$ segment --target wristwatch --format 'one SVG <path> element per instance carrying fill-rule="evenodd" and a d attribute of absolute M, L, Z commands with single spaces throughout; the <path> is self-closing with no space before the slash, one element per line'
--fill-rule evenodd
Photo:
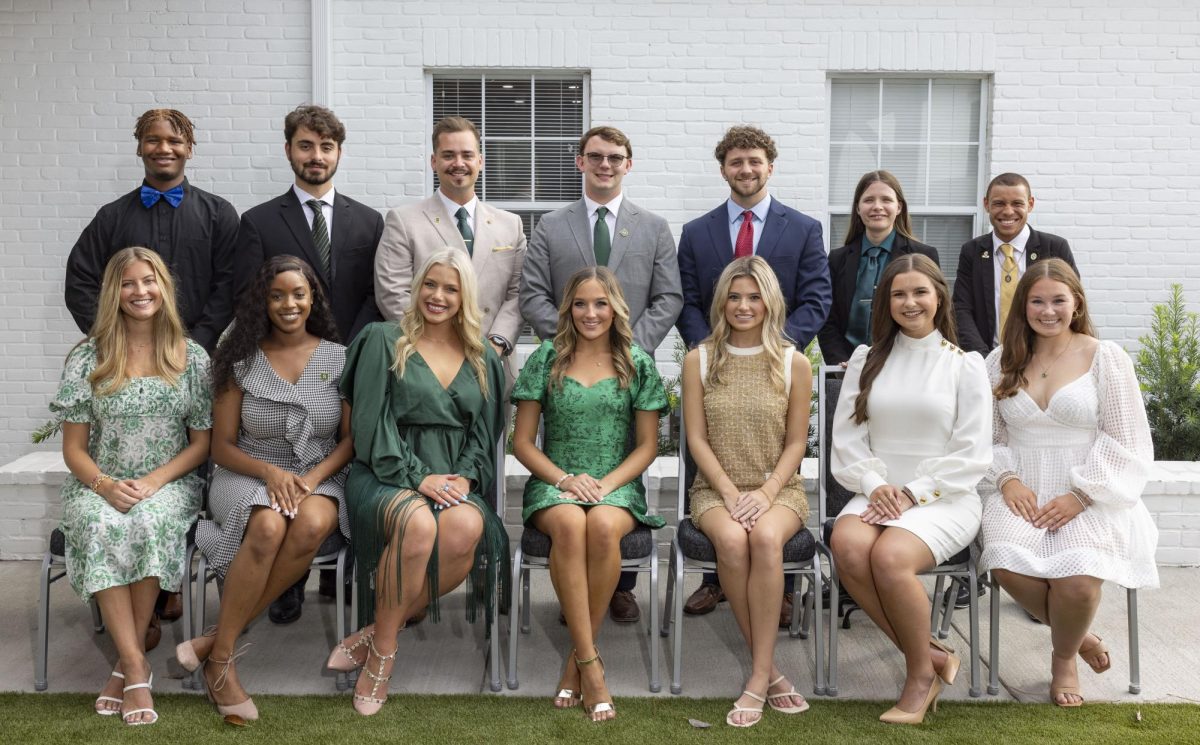
<path fill-rule="evenodd" d="M 491 341 L 501 348 L 501 356 L 509 356 L 513 350 L 512 344 L 502 336 L 496 334 L 488 337 L 489 341 Z"/>

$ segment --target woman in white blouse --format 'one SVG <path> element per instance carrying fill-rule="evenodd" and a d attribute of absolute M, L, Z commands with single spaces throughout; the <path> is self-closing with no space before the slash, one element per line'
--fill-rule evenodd
<path fill-rule="evenodd" d="M 889 262 L 874 295 L 870 347 L 859 346 L 850 359 L 835 414 L 831 458 L 833 477 L 856 495 L 841 512 L 833 529 L 832 548 L 842 585 L 905 655 L 906 679 L 898 703 L 879 718 L 884 722 L 919 724 L 945 684 L 952 684 L 960 663 L 951 650 L 930 638 L 930 598 L 917 576 L 959 552 L 973 540 L 980 526 L 981 503 L 975 488 L 991 461 L 988 419 L 991 409 L 991 397 L 982 359 L 955 346 L 956 334 L 948 287 L 936 263 L 921 254 L 909 254 Z"/>
<path fill-rule="evenodd" d="M 1130 588 L 1158 586 L 1154 555 L 1158 532 L 1140 496 L 1153 458 L 1151 436 L 1131 360 L 1116 343 L 1096 340 L 1079 277 L 1063 260 L 1051 259 L 1035 263 L 1018 282 L 999 348 L 990 353 L 986 365 L 996 400 L 993 425 L 994 461 L 979 489 L 985 501 L 981 568 L 991 570 L 1007 592 L 1031 614 L 1050 626 L 1052 647 L 1050 699 L 1060 707 L 1082 705 L 1075 658 L 1077 654 L 1098 674 L 1112 665 L 1106 644 L 1090 630 L 1105 579 Z"/>

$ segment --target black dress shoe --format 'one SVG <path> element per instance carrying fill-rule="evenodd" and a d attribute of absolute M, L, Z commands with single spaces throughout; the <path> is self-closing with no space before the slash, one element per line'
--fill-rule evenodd
<path fill-rule="evenodd" d="M 633 592 L 624 590 L 616 590 L 611 598 L 609 608 L 610 616 L 613 621 L 619 623 L 632 623 L 640 620 L 640 610 Z"/>
<path fill-rule="evenodd" d="M 958 584 L 958 591 L 955 597 L 954 606 L 957 609 L 962 609 L 969 608 L 970 604 L 970 593 L 969 586 L 966 582 Z M 982 597 L 986 594 L 987 586 L 979 582 L 977 596 Z M 949 595 L 950 591 L 948 588 L 945 595 Z"/>
<path fill-rule="evenodd" d="M 297 620 L 301 617 L 304 594 L 303 586 L 294 585 L 286 590 L 270 605 L 268 613 L 269 619 L 276 624 L 290 624 Z"/>

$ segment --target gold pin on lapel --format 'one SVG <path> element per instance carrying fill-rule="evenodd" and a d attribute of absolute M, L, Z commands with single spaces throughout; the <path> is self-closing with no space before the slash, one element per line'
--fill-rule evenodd
<path fill-rule="evenodd" d="M 434 221 L 436 225 L 436 223 L 440 223 L 440 217 L 435 217 Z"/>
<path fill-rule="evenodd" d="M 981 257 L 983 259 L 989 259 L 990 257 L 990 253 L 986 250 L 982 252 Z"/>
<path fill-rule="evenodd" d="M 630 233 L 628 229 L 627 228 L 623 228 L 619 231 L 619 235 L 622 237 L 629 237 Z"/>

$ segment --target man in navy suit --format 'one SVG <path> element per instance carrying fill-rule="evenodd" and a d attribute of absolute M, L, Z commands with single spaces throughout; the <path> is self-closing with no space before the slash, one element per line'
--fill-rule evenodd
<path fill-rule="evenodd" d="M 346 134 L 345 127 L 331 110 L 317 105 L 301 105 L 285 117 L 285 152 L 295 175 L 294 184 L 282 195 L 254 207 L 243 214 L 238 235 L 239 294 L 253 281 L 265 259 L 279 255 L 292 255 L 307 261 L 315 271 L 330 302 L 334 320 L 343 343 L 348 344 L 364 325 L 382 319 L 375 304 L 373 271 L 375 254 L 385 224 L 379 212 L 336 191 L 333 184 Z M 301 616 L 307 572 L 294 586 L 284 591 L 270 606 L 268 616 L 273 623 L 291 623 Z M 335 595 L 334 573 L 326 569 L 321 576 L 321 595 Z"/>
<path fill-rule="evenodd" d="M 778 277 L 787 307 L 786 332 L 800 350 L 804 350 L 824 325 L 831 303 L 832 287 L 820 223 L 772 198 L 766 189 L 778 151 L 771 137 L 754 126 L 734 126 L 727 131 L 714 150 L 721 174 L 730 187 L 730 197 L 716 209 L 684 225 L 678 249 L 678 260 L 684 299 L 683 309 L 675 326 L 690 349 L 710 334 L 709 316 L 715 285 L 723 269 L 737 256 L 759 255 L 769 263 Z M 706 574 L 700 588 L 688 599 L 684 610 L 694 615 L 710 612 L 723 597 L 715 574 Z M 791 613 L 790 583 L 786 586 L 781 621 Z"/>

